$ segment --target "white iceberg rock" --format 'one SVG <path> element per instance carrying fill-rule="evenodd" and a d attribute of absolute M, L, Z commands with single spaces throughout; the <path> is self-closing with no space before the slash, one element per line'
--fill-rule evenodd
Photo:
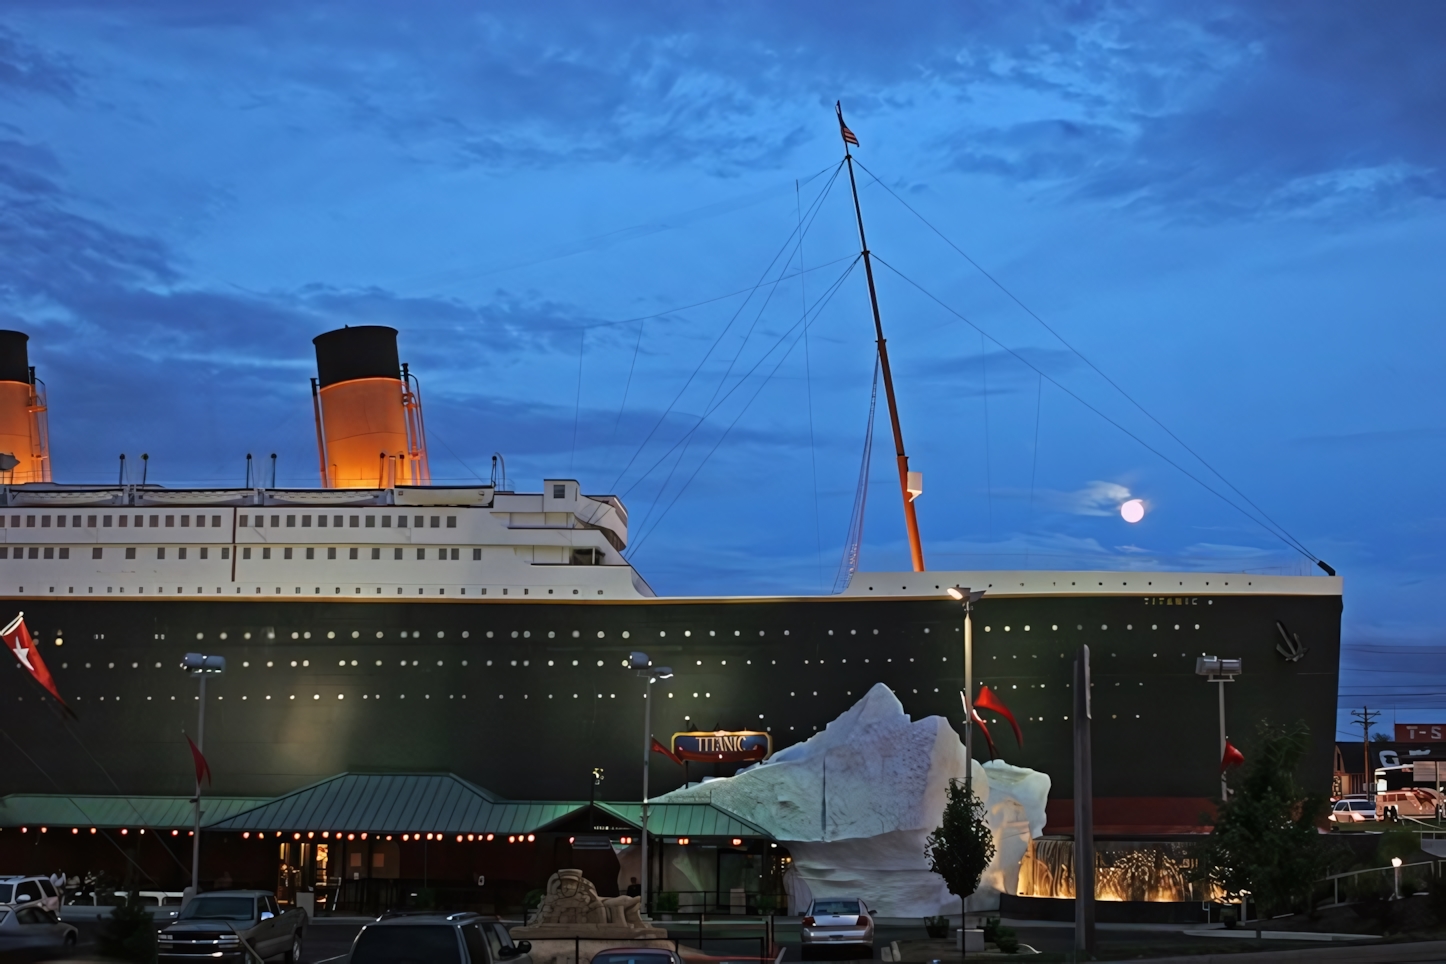
<path fill-rule="evenodd" d="M 950 780 L 964 778 L 964 746 L 946 718 L 934 716 L 911 722 L 895 694 L 880 683 L 823 731 L 734 776 L 679 789 L 655 799 L 670 802 L 709 801 L 765 829 L 787 847 L 793 859 L 786 880 L 793 912 L 800 912 L 812 897 L 858 896 L 881 915 L 911 917 L 961 912 L 960 902 L 929 869 L 924 854 L 925 838 L 939 826 Z M 997 762 L 982 765 L 974 761 L 974 790 L 985 800 L 998 851 L 970 902 L 970 910 L 997 907 L 999 892 L 1017 886 L 1018 869 L 1029 839 L 1042 833 L 1050 781 L 1046 774 Z"/>

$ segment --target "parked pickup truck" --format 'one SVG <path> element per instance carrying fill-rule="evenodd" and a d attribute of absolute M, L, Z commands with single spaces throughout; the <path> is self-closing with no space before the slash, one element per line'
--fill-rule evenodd
<path fill-rule="evenodd" d="M 128 895 L 126 891 L 86 891 L 67 894 L 58 912 L 59 917 L 66 922 L 98 921 L 110 916 L 116 907 L 124 903 Z M 143 890 L 138 892 L 139 901 L 157 922 L 170 922 L 177 917 L 182 901 L 182 893 Z"/>
<path fill-rule="evenodd" d="M 273 894 L 263 891 L 233 890 L 202 893 L 194 897 L 181 910 L 176 920 L 158 934 L 158 959 L 163 964 L 208 961 L 254 962 L 258 956 L 263 960 L 283 960 L 290 964 L 300 964 L 303 932 L 308 920 L 305 910 L 294 908 L 282 912 Z"/>

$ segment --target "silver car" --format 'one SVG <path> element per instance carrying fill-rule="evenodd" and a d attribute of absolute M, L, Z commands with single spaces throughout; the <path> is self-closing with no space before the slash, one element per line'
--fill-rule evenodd
<path fill-rule="evenodd" d="M 863 948 L 870 957 L 873 951 L 874 927 L 870 909 L 859 898 L 817 898 L 812 901 L 801 923 L 801 948 L 804 959 L 810 958 L 816 949 L 823 946 L 845 945 Z"/>
<path fill-rule="evenodd" d="M 60 921 L 53 912 L 44 907 L 40 902 L 17 906 L 0 906 L 0 952 L 22 949 L 47 948 L 73 948 L 77 941 L 78 928 Z"/>

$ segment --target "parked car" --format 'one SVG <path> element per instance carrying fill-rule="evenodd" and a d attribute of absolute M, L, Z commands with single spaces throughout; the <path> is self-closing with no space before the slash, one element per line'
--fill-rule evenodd
<path fill-rule="evenodd" d="M 0 952 L 22 949 L 74 947 L 77 941 L 77 928 L 58 919 L 54 913 L 37 901 L 15 907 L 0 907 Z"/>
<path fill-rule="evenodd" d="M 874 928 L 869 909 L 860 898 L 818 898 L 811 902 L 801 923 L 801 951 L 805 958 L 812 956 L 812 951 L 823 945 L 860 945 L 872 956 Z"/>
<path fill-rule="evenodd" d="M 681 957 L 672 949 L 655 947 L 618 947 L 597 952 L 592 959 L 593 964 L 683 964 Z"/>
<path fill-rule="evenodd" d="M 251 960 L 243 944 L 265 960 L 280 958 L 291 964 L 300 964 L 303 934 L 308 919 L 305 911 L 298 908 L 280 909 L 273 894 L 264 891 L 235 890 L 204 893 L 196 896 L 181 910 L 176 920 L 158 935 L 159 962 L 193 962 L 203 958 L 233 962 Z"/>
<path fill-rule="evenodd" d="M 531 964 L 529 941 L 513 942 L 502 922 L 472 913 L 438 913 L 390 913 L 364 926 L 355 938 L 347 964 L 504 964 Z"/>
<path fill-rule="evenodd" d="M 17 876 L 0 876 L 0 904 L 18 905 L 39 901 L 48 911 L 57 912 L 60 905 L 60 895 L 48 877 L 39 876 L 15 875 Z"/>
<path fill-rule="evenodd" d="M 69 921 L 94 921 L 109 916 L 115 907 L 124 903 L 128 895 L 127 891 L 102 891 L 75 892 L 67 895 L 59 911 L 61 919 Z M 174 892 L 141 890 L 137 896 L 156 921 L 175 920 L 180 910 L 183 896 L 182 892 Z"/>
<path fill-rule="evenodd" d="M 1434 818 L 1439 820 L 1446 816 L 1446 796 L 1434 789 L 1423 787 L 1411 787 L 1404 789 L 1387 791 L 1376 794 L 1375 808 L 1378 819 L 1398 820 L 1404 816 Z"/>
<path fill-rule="evenodd" d="M 1377 813 L 1375 803 L 1365 796 L 1341 798 L 1336 801 L 1329 816 L 1329 820 L 1336 823 L 1356 823 L 1377 820 Z"/>

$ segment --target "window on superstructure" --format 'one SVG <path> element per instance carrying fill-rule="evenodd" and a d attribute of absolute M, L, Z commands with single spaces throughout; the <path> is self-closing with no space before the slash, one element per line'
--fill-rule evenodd
<path fill-rule="evenodd" d="M 403 548 L 394 548 L 394 560 L 401 560 L 403 557 Z"/>
<path fill-rule="evenodd" d="M 252 551 L 250 547 L 242 547 L 242 559 L 247 560 L 251 559 Z"/>
<path fill-rule="evenodd" d="M 425 548 L 418 548 L 416 551 L 416 557 L 419 561 L 425 559 Z"/>
<path fill-rule="evenodd" d="M 404 515 L 397 517 L 397 526 L 400 528 L 407 527 L 408 523 L 408 517 Z"/>
<path fill-rule="evenodd" d="M 324 515 L 317 515 L 317 523 L 318 527 L 327 527 L 327 517 Z"/>
<path fill-rule="evenodd" d="M 180 521 L 181 527 L 190 527 L 190 517 L 187 513 L 180 516 Z M 198 525 L 204 525 L 203 518 L 204 517 L 198 516 L 197 521 Z"/>
<path fill-rule="evenodd" d="M 208 559 L 208 547 L 201 547 L 199 550 L 199 558 L 203 560 Z"/>
<path fill-rule="evenodd" d="M 482 552 L 481 548 L 473 548 L 472 553 L 473 551 L 473 561 L 480 561 L 482 557 Z"/>
<path fill-rule="evenodd" d="M 160 521 L 159 515 L 151 515 L 150 518 L 150 527 L 159 527 Z"/>
<path fill-rule="evenodd" d="M 187 547 L 179 547 L 177 553 L 178 559 L 183 560 L 187 559 Z"/>
<path fill-rule="evenodd" d="M 112 516 L 106 514 L 103 518 L 103 527 L 112 527 Z M 18 525 L 18 517 L 16 517 L 17 523 Z"/>
<path fill-rule="evenodd" d="M 376 523 L 376 517 L 370 514 L 365 517 L 365 527 L 375 527 Z"/>
<path fill-rule="evenodd" d="M 379 560 L 381 552 L 380 548 L 371 548 L 371 558 L 374 560 Z"/>
<path fill-rule="evenodd" d="M 359 557 L 359 551 L 357 547 L 353 547 L 349 549 L 349 558 L 352 560 L 357 560 Z"/>
<path fill-rule="evenodd" d="M 174 527 L 175 523 L 175 515 L 166 515 L 164 523 L 165 527 Z"/>
<path fill-rule="evenodd" d="M 452 548 L 450 551 L 451 555 L 450 556 L 451 560 L 459 560 L 459 548 Z"/>
<path fill-rule="evenodd" d="M 211 518 L 212 527 L 221 527 L 221 515 L 213 515 Z"/>
<path fill-rule="evenodd" d="M 97 515 L 91 515 L 87 517 L 87 526 L 94 529 L 97 525 Z"/>
<path fill-rule="evenodd" d="M 72 525 L 77 528 L 82 527 L 82 516 L 77 515 L 72 517 Z M 94 527 L 94 516 L 91 517 L 90 525 Z"/>
<path fill-rule="evenodd" d="M 307 547 L 305 550 L 305 558 L 308 560 L 314 560 L 315 556 L 315 551 L 313 547 Z"/>
<path fill-rule="evenodd" d="M 51 516 L 46 515 L 41 518 L 41 527 L 50 527 L 51 523 Z"/>
<path fill-rule="evenodd" d="M 262 547 L 262 560 L 269 560 L 271 557 L 271 547 Z"/>
<path fill-rule="evenodd" d="M 419 515 L 413 517 L 413 528 L 420 528 L 424 526 L 424 517 Z"/>
<path fill-rule="evenodd" d="M 283 549 L 283 558 L 289 560 L 293 558 L 293 551 L 292 547 L 287 547 Z"/>
<path fill-rule="evenodd" d="M 230 560 L 230 547 L 223 547 L 221 550 L 221 558 L 224 560 Z M 206 549 L 202 549 L 202 558 L 205 558 Z"/>
<path fill-rule="evenodd" d="M 54 559 L 54 549 L 51 547 L 44 547 L 44 559 Z"/>
<path fill-rule="evenodd" d="M 128 560 L 132 560 L 136 559 L 136 549 L 133 547 L 129 547 L 125 549 L 125 558 Z"/>
<path fill-rule="evenodd" d="M 8 547 L 0 546 L 0 559 L 7 559 L 9 556 L 9 552 Z M 16 553 L 18 559 L 21 555 L 21 551 L 18 547 Z"/>
<path fill-rule="evenodd" d="M 28 552 L 28 559 L 38 559 L 38 547 L 29 547 Z"/>
<path fill-rule="evenodd" d="M 238 520 L 240 527 L 246 527 L 250 524 L 248 519 L 250 518 L 248 514 L 241 514 Z"/>
<path fill-rule="evenodd" d="M 56 516 L 56 523 L 57 527 L 65 527 L 67 522 L 67 517 L 63 515 Z"/>
<path fill-rule="evenodd" d="M 337 558 L 337 551 L 335 547 L 328 547 L 327 552 L 327 557 L 329 560 L 333 560 Z M 326 518 L 324 517 L 318 517 L 321 518 Z"/>
<path fill-rule="evenodd" d="M 156 550 L 156 558 L 159 560 L 164 560 L 166 551 L 164 547 L 161 547 Z"/>
<path fill-rule="evenodd" d="M 296 516 L 288 514 L 286 517 L 286 527 L 295 527 L 296 523 Z"/>
<path fill-rule="evenodd" d="M 449 528 L 456 528 L 457 516 L 447 516 L 446 519 L 446 526 Z"/>
<path fill-rule="evenodd" d="M 392 521 L 392 517 L 388 515 L 383 515 L 381 518 L 381 527 L 386 528 L 391 527 Z"/>
<path fill-rule="evenodd" d="M 339 528 L 343 526 L 343 516 L 339 515 L 333 516 L 333 526 Z"/>
<path fill-rule="evenodd" d="M 33 514 L 26 517 L 26 527 L 34 527 L 36 524 L 36 518 Z"/>
<path fill-rule="evenodd" d="M 69 560 L 69 547 L 61 547 L 59 550 L 59 558 L 63 560 Z"/>
<path fill-rule="evenodd" d="M 566 496 L 566 485 L 558 483 L 553 485 L 553 499 L 564 499 Z"/>
<path fill-rule="evenodd" d="M 308 514 L 302 516 L 302 527 L 311 527 L 312 523 L 312 516 Z"/>
<path fill-rule="evenodd" d="M 102 559 L 103 552 L 102 548 L 98 547 L 94 547 L 92 550 L 92 559 L 95 560 Z"/>
<path fill-rule="evenodd" d="M 272 515 L 270 521 L 271 527 L 280 527 L 280 515 Z"/>
<path fill-rule="evenodd" d="M 432 516 L 430 520 L 430 524 L 432 528 L 436 528 L 440 527 L 440 516 Z"/>
<path fill-rule="evenodd" d="M 351 515 L 349 521 L 350 527 L 359 527 L 359 519 L 360 517 L 356 515 Z"/>

